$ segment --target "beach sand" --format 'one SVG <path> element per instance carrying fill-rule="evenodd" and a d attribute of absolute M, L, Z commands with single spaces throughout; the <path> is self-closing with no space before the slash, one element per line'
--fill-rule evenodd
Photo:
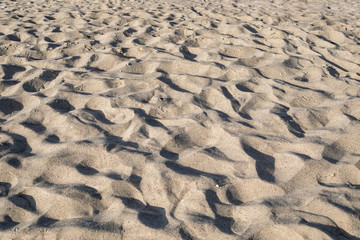
<path fill-rule="evenodd" d="M 0 8 L 0 239 L 251 239 L 255 240 L 360 239 L 360 1 L 282 0 L 167 1 L 67 0 L 1 0 Z"/>

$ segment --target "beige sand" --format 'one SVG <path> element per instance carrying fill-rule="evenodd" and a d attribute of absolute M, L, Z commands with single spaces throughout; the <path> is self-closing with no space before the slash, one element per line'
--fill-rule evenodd
<path fill-rule="evenodd" d="M 344 1 L 298 0 L 225 0 L 183 1 L 53 0 L 2 0 L 0 7 L 0 239 L 283 239 L 360 239 L 360 2 L 355 0 Z"/>

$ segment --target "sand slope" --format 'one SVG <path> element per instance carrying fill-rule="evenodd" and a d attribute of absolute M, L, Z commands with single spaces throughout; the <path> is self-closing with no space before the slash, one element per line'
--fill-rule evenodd
<path fill-rule="evenodd" d="M 0 7 L 0 239 L 305 239 L 360 239 L 360 229 L 360 17 L 358 1 L 283 0 L 221 1 L 155 1 L 79 0 L 57 1 L 47 0 L 21 1 L 2 0 Z"/>

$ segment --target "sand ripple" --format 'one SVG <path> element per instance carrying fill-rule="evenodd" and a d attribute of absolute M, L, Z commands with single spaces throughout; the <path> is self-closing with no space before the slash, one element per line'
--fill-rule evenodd
<path fill-rule="evenodd" d="M 0 5 L 0 239 L 283 239 L 360 239 L 360 233 L 360 146 L 360 59 L 359 2 L 351 0 L 345 1 L 292 0 L 218 1 L 111 1 L 3 0 Z"/>

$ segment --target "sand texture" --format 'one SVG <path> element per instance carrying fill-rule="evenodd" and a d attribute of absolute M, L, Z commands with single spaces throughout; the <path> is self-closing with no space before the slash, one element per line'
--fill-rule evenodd
<path fill-rule="evenodd" d="M 0 239 L 193 239 L 251 239 L 255 240 L 360 239 L 360 2 L 353 0 L 330 1 L 312 0 L 229 0 L 169 1 L 65 0 L 0 0 Z"/>

